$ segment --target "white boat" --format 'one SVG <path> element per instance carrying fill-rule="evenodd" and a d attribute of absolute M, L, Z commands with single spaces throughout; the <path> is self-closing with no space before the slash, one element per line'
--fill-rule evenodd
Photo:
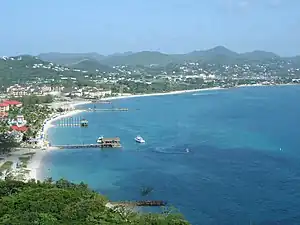
<path fill-rule="evenodd" d="M 141 136 L 137 136 L 136 138 L 135 136 L 135 141 L 141 143 L 145 143 L 145 141 Z"/>
<path fill-rule="evenodd" d="M 103 136 L 101 136 L 97 139 L 97 143 L 102 143 Z"/>

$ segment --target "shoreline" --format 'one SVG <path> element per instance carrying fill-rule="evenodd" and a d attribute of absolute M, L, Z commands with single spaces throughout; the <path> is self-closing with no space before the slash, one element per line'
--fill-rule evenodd
<path fill-rule="evenodd" d="M 187 93 L 199 92 L 204 91 L 208 91 L 219 90 L 228 89 L 226 88 L 218 87 L 214 87 L 212 88 L 192 89 L 188 90 L 173 91 L 169 92 L 154 93 L 144 94 L 128 94 L 119 96 L 109 97 L 102 98 L 101 100 L 112 100 L 123 99 L 130 98 L 143 97 L 160 96 L 171 95 L 175 95 Z"/>
<path fill-rule="evenodd" d="M 51 115 L 51 117 L 45 120 L 39 134 L 43 136 L 40 140 L 38 144 L 39 146 L 40 144 L 40 148 L 36 149 L 35 153 L 27 166 L 27 167 L 30 171 L 29 175 L 29 179 L 42 180 L 42 176 L 40 176 L 40 171 L 41 163 L 45 154 L 52 150 L 49 146 L 48 134 L 48 130 L 53 127 L 54 127 L 53 122 L 63 118 L 73 116 L 83 111 L 75 109 L 73 110 L 61 113 L 56 113 Z M 85 104 L 85 102 L 76 103 L 74 104 Z"/>
<path fill-rule="evenodd" d="M 60 113 L 55 113 L 50 115 L 43 123 L 41 130 L 38 132 L 37 137 L 40 137 L 36 148 L 25 148 L 19 151 L 21 155 L 25 153 L 32 153 L 32 156 L 28 163 L 26 168 L 30 173 L 25 175 L 25 181 L 32 179 L 38 180 L 42 180 L 40 172 L 41 163 L 44 156 L 50 151 L 54 151 L 50 146 L 49 148 L 48 133 L 49 129 L 54 127 L 53 122 L 63 118 L 73 116 L 84 111 L 76 108 L 78 106 L 92 103 L 91 101 L 81 100 L 75 100 L 70 102 L 59 102 L 53 103 L 58 105 L 60 104 L 67 105 L 70 110 Z M 130 98 L 145 97 L 157 96 L 174 95 L 206 91 L 221 90 L 231 89 L 229 88 L 215 87 L 211 88 L 207 88 L 186 90 L 175 91 L 159 93 L 143 94 L 126 94 L 119 96 L 109 97 L 103 98 L 100 100 L 114 100 Z M 12 170 L 11 172 L 18 174 L 18 169 L 16 168 L 16 164 L 19 163 L 18 157 L 14 154 L 18 152 L 18 151 L 13 153 L 14 157 L 8 156 L 2 156 L 6 159 L 3 161 L 13 161 Z M 256 84 L 252 85 L 242 85 L 236 86 L 231 88 L 256 87 L 277 86 L 292 86 L 298 84 L 287 84 L 273 85 Z"/>

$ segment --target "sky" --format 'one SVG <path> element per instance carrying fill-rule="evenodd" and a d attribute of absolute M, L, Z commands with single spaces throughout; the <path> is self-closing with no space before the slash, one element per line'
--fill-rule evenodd
<path fill-rule="evenodd" d="M 118 52 L 157 51 L 168 53 L 185 53 L 197 50 L 203 50 L 219 46 L 224 46 L 236 52 L 247 52 L 255 50 L 271 51 L 283 56 L 300 55 L 300 0 L 125 0 L 26 0 L 1 0 L 0 5 L 0 55 L 12 55 L 27 54 L 36 55 L 40 53 L 55 52 L 77 53 L 82 52 L 95 52 L 106 55 Z"/>

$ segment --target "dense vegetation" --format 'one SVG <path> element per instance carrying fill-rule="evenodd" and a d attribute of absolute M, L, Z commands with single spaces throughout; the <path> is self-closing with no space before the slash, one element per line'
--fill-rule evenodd
<path fill-rule="evenodd" d="M 33 95 L 25 96 L 18 98 L 13 98 L 11 99 L 17 100 L 21 102 L 22 102 L 23 106 L 33 105 L 37 104 L 52 103 L 53 101 L 53 96 L 48 94 L 48 95 L 43 96 L 39 96 Z"/>
<path fill-rule="evenodd" d="M 11 152 L 14 147 L 18 147 L 19 146 L 14 140 L 11 136 L 8 136 L 3 133 L 7 131 L 5 130 L 4 132 L 3 129 L 5 129 L 5 125 L 4 127 L 1 123 L 0 128 L 0 155 L 9 153 L 10 152 Z"/>
<path fill-rule="evenodd" d="M 11 225 L 31 225 L 35 224 L 48 225 L 102 225 L 106 224 L 133 225 L 188 225 L 189 223 L 183 219 L 180 215 L 167 212 L 160 214 L 138 214 L 125 209 L 126 208 L 113 209 L 106 207 L 107 199 L 91 190 L 83 183 L 77 185 L 64 180 L 60 180 L 54 183 L 50 178 L 44 182 L 35 182 L 34 180 L 27 183 L 12 180 L 0 181 L 0 224 Z"/>
<path fill-rule="evenodd" d="M 62 75 L 66 77 L 76 77 L 81 78 L 83 74 L 79 72 L 75 72 L 71 70 L 60 71 L 55 69 L 55 65 L 51 65 L 47 62 L 43 61 L 32 56 L 20 56 L 18 57 L 14 57 L 14 61 L 10 59 L 4 60 L 0 58 L 0 88 L 5 87 L 12 84 L 22 84 L 30 82 L 36 82 L 37 80 L 46 79 L 50 81 L 54 79 L 59 79 L 59 76 Z M 39 67 L 35 66 L 39 64 L 44 65 Z"/>

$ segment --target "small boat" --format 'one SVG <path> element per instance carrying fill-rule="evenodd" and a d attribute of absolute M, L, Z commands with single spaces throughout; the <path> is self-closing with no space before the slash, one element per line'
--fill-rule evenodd
<path fill-rule="evenodd" d="M 137 136 L 136 138 L 135 136 L 135 141 L 141 143 L 145 143 L 145 141 L 141 136 Z"/>
<path fill-rule="evenodd" d="M 97 143 L 102 143 L 103 137 L 104 136 L 100 136 L 97 140 Z"/>

